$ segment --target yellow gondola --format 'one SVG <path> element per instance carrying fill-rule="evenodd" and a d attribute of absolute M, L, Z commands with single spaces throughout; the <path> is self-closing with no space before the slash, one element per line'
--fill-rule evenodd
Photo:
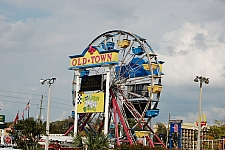
<path fill-rule="evenodd" d="M 124 39 L 121 41 L 118 40 L 118 46 L 121 48 L 125 48 L 129 47 L 130 43 L 130 40 L 126 39 Z"/>
<path fill-rule="evenodd" d="M 153 86 L 152 92 L 155 94 L 161 92 L 162 88 L 162 85 L 156 84 Z M 152 86 L 148 86 L 148 90 L 150 91 L 151 87 Z"/>
<path fill-rule="evenodd" d="M 157 63 L 152 62 L 151 64 L 152 70 L 153 70 L 157 69 L 158 65 Z M 146 70 L 150 70 L 149 65 L 150 64 L 143 64 L 144 69 Z"/>

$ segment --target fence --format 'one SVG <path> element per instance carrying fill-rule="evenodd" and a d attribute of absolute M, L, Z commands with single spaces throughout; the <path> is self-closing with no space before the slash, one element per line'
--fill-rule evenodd
<path fill-rule="evenodd" d="M 217 139 L 215 140 L 203 140 L 199 141 L 201 142 L 201 150 L 225 150 L 225 139 Z M 196 145 L 197 147 L 197 141 L 194 141 L 193 143 L 193 147 L 192 145 L 193 150 L 196 150 L 197 149 Z"/>

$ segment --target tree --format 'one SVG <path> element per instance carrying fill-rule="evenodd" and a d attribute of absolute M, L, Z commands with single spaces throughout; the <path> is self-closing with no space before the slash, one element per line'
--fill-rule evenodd
<path fill-rule="evenodd" d="M 90 150 L 108 150 L 109 148 L 109 140 L 107 136 L 101 133 L 97 133 L 91 132 L 86 135 L 87 136 L 81 136 L 83 135 L 78 133 L 74 138 L 73 141 L 73 147 L 80 147 L 85 148 L 87 145 L 87 149 Z"/>
<path fill-rule="evenodd" d="M 76 148 L 80 148 L 83 147 L 82 136 L 82 134 L 81 133 L 77 133 L 76 136 L 74 136 L 72 144 L 72 146 Z"/>
<path fill-rule="evenodd" d="M 74 123 L 74 119 L 72 117 L 68 117 L 68 118 L 61 120 L 63 121 L 59 121 L 51 122 L 50 125 L 50 134 L 61 134 L 66 133 L 66 132 Z"/>
<path fill-rule="evenodd" d="M 35 118 L 26 118 L 28 119 L 18 121 L 18 123 L 14 125 L 14 129 L 11 131 L 11 135 L 16 139 L 13 140 L 17 143 L 18 147 L 18 148 L 22 148 L 24 150 L 34 150 L 38 149 L 38 142 L 40 138 L 40 134 L 41 135 L 45 133 L 45 127 L 41 124 L 38 122 L 33 119 Z"/>
<path fill-rule="evenodd" d="M 216 125 L 210 127 L 210 129 L 208 131 L 208 135 L 214 139 L 221 139 L 223 135 L 224 137 L 225 135 L 225 125 L 222 123 L 225 121 L 221 120 L 214 120 L 214 124 Z"/>
<path fill-rule="evenodd" d="M 157 125 L 157 129 L 156 133 L 165 144 L 166 142 L 167 134 L 167 130 L 165 125 L 163 123 L 157 122 L 156 125 Z"/>

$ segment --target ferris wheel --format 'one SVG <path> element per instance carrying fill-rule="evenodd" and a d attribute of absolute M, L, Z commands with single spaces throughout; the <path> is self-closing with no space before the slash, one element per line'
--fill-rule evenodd
<path fill-rule="evenodd" d="M 116 141 L 118 145 L 124 142 L 132 144 L 138 141 L 135 134 L 135 130 L 138 126 L 140 130 L 147 130 L 151 133 L 156 136 L 156 138 L 161 145 L 166 147 L 154 133 L 149 124 L 150 121 L 159 114 L 158 103 L 159 105 L 160 96 L 162 88 L 162 74 L 163 76 L 162 67 L 163 61 L 158 60 L 157 55 L 149 44 L 148 44 L 146 39 L 132 33 L 120 30 L 113 30 L 104 33 L 96 37 L 88 46 L 81 55 L 71 56 L 71 65 L 70 70 L 79 69 L 80 74 L 79 81 L 81 80 L 79 93 L 102 92 L 106 94 L 107 90 L 106 86 L 107 82 L 107 70 L 110 77 L 108 82 L 109 86 L 109 105 L 106 107 L 108 114 L 106 114 L 106 110 L 97 112 L 86 113 L 87 109 L 90 110 L 96 106 L 98 102 L 84 102 L 83 106 L 89 106 L 85 108 L 85 113 L 80 113 L 78 123 L 80 131 L 85 129 L 86 125 L 87 126 L 96 132 L 100 132 L 103 128 L 106 115 L 108 119 L 108 128 L 112 128 L 111 132 L 115 134 Z M 81 84 L 88 80 L 88 77 L 95 77 L 100 78 L 101 86 L 96 89 L 91 87 L 91 81 L 88 87 Z M 74 103 L 75 106 L 75 97 L 80 95 L 76 94 L 74 85 L 77 84 L 75 78 L 74 79 L 72 90 Z M 144 135 L 150 146 L 154 147 L 154 143 L 150 136 Z M 98 127 L 93 127 L 92 120 L 97 118 L 100 123 Z M 130 125 L 128 121 L 130 117 L 135 121 L 135 125 Z M 123 128 L 119 129 L 118 124 Z M 122 130 L 123 134 L 118 133 Z M 98 82 L 97 81 L 93 81 L 94 84 Z M 85 99 L 88 99 L 87 94 Z"/>

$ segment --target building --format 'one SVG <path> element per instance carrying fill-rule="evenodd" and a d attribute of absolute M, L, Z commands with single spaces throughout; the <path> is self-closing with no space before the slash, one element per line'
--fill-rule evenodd
<path fill-rule="evenodd" d="M 189 150 L 194 150 L 192 149 L 196 148 L 196 140 L 195 142 L 196 138 L 197 134 L 196 135 L 197 131 L 197 128 L 195 124 L 193 123 L 183 123 L 182 126 L 182 149 Z"/>

